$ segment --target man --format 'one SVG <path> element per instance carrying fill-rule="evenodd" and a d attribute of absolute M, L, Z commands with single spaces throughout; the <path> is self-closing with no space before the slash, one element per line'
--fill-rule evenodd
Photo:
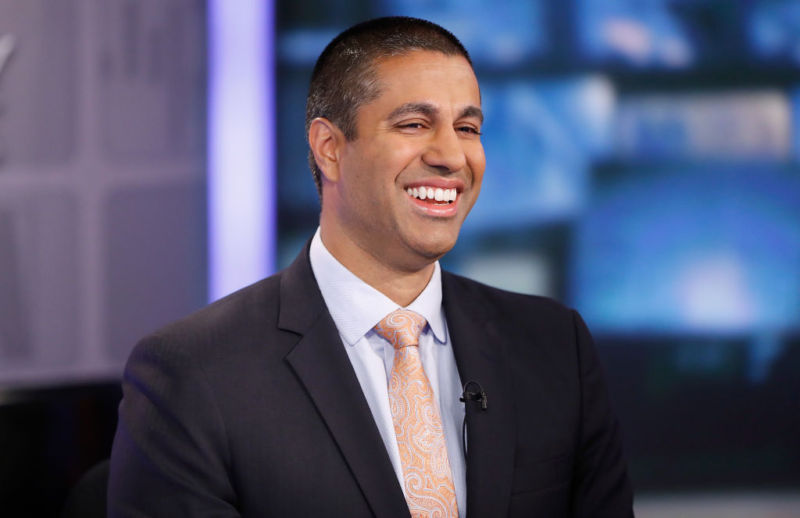
<path fill-rule="evenodd" d="M 319 230 L 294 263 L 282 272 L 242 290 L 144 339 L 133 351 L 125 373 L 119 425 L 112 455 L 109 501 L 110 516 L 323 516 L 630 517 L 632 499 L 619 437 L 588 332 L 578 315 L 549 300 L 501 291 L 441 271 L 437 260 L 454 246 L 462 223 L 478 196 L 485 163 L 480 137 L 482 118 L 479 89 L 468 54 L 453 35 L 428 21 L 387 17 L 357 25 L 335 38 L 320 56 L 312 76 L 307 109 L 310 162 L 322 201 Z"/>

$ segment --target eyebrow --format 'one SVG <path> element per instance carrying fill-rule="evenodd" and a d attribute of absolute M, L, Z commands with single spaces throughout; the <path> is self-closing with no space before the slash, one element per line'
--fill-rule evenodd
<path fill-rule="evenodd" d="M 438 108 L 429 103 L 421 102 L 413 102 L 403 104 L 391 112 L 388 117 L 388 121 L 402 116 L 414 113 L 423 115 L 427 117 L 433 118 L 437 116 L 439 112 Z M 474 117 L 479 119 L 482 124 L 484 118 L 482 110 L 475 106 L 469 105 L 462 110 L 457 118 Z"/>
<path fill-rule="evenodd" d="M 471 105 L 463 109 L 458 118 L 462 118 L 473 117 L 478 118 L 481 123 L 483 123 L 484 117 L 483 113 L 481 109 L 475 106 Z"/>

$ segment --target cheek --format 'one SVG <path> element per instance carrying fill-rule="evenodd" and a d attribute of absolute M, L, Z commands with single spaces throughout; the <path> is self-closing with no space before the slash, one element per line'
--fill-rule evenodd
<path fill-rule="evenodd" d="M 386 145 L 386 152 L 381 155 L 381 163 L 384 168 L 382 171 L 385 176 L 385 180 L 393 183 L 401 173 L 412 165 L 422 154 L 419 143 L 405 139 L 398 139 Z"/>
<path fill-rule="evenodd" d="M 469 162 L 473 175 L 473 182 L 475 187 L 479 188 L 482 181 L 483 175 L 486 165 L 486 158 L 482 146 L 480 146 L 469 154 Z"/>
<path fill-rule="evenodd" d="M 373 189 L 379 185 L 392 182 L 398 171 L 398 165 L 403 161 L 404 147 L 395 143 L 389 143 L 379 142 L 365 147 L 362 155 L 359 160 L 359 166 L 353 178 L 365 185 L 370 185 Z"/>

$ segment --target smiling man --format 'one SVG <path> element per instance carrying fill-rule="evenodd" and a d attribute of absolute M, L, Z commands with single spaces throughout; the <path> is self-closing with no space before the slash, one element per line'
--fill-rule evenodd
<path fill-rule="evenodd" d="M 550 300 L 497 290 L 442 271 L 437 260 L 455 245 L 462 223 L 478 197 L 486 163 L 480 137 L 483 118 L 479 88 L 468 53 L 452 34 L 424 20 L 395 17 L 364 22 L 338 35 L 321 54 L 312 75 L 306 118 L 310 164 L 322 201 L 319 229 L 291 266 L 143 339 L 134 350 L 125 371 L 119 424 L 112 455 L 109 501 L 110 516 L 397 517 L 631 517 L 632 496 L 615 421 L 588 331 L 576 313 Z"/>

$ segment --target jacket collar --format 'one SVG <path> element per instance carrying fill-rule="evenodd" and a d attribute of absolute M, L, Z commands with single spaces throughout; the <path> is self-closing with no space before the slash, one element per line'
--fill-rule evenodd
<path fill-rule="evenodd" d="M 443 303 L 460 377 L 465 386 L 470 381 L 477 382 L 486 394 L 488 404 L 486 410 L 482 410 L 478 401 L 466 401 L 467 439 L 467 508 L 469 516 L 507 516 L 510 502 L 513 472 L 515 435 L 513 395 L 508 367 L 503 336 L 508 334 L 500 332 L 492 307 L 482 303 L 485 299 L 478 284 L 458 276 L 443 272 Z"/>
<path fill-rule="evenodd" d="M 376 425 L 332 318 L 326 308 L 309 263 L 307 244 L 302 253 L 282 274 L 278 328 L 300 335 L 297 343 L 286 356 L 287 361 L 306 389 L 340 449 L 375 516 L 390 518 L 408 515 L 407 505 Z"/>

